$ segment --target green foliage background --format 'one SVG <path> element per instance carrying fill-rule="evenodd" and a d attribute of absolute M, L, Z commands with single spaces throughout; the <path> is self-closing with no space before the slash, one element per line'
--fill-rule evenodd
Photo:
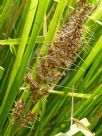
<path fill-rule="evenodd" d="M 67 95 L 68 92 L 72 92 L 73 84 L 74 86 L 76 94 L 74 104 L 74 117 L 79 119 L 79 120 L 86 117 L 91 124 L 90 128 L 92 132 L 96 132 L 96 136 L 102 136 L 102 75 L 102 25 L 102 6 L 101 1 L 91 0 L 86 0 L 94 8 L 86 23 L 85 24 L 85 31 L 84 36 L 88 36 L 91 40 L 85 42 L 85 48 L 80 51 L 80 55 L 82 59 L 78 58 L 74 65 L 70 67 L 64 78 L 60 80 L 54 88 L 54 90 L 66 92 L 64 95 L 54 94 L 50 94 L 47 99 L 47 102 L 44 97 L 35 104 L 30 101 L 28 95 L 29 95 L 27 91 L 22 92 L 20 88 L 24 85 L 23 81 L 26 71 L 32 71 L 34 74 L 34 68 L 36 64 L 34 57 L 36 49 L 39 49 L 39 52 L 43 51 L 49 43 L 52 43 L 54 39 L 59 28 L 72 12 L 75 5 L 77 1 L 75 0 L 16 0 L 1 0 L 0 3 L 0 135 L 3 136 L 42 136 L 53 136 L 57 133 L 62 132 L 68 132 L 70 124 L 71 104 L 71 99 L 70 95 Z M 12 125 L 10 121 L 10 116 L 12 105 L 18 100 L 22 98 L 25 100 L 26 104 L 27 110 L 35 111 L 39 112 L 39 119 L 34 119 L 30 127 L 23 127 L 16 124 Z M 29 64 L 33 59 L 33 67 L 29 69 Z M 83 134 L 79 133 L 75 135 L 81 136 Z"/>

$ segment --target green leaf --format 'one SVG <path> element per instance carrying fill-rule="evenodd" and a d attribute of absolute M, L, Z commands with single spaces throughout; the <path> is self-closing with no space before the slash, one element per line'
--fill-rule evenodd
<path fill-rule="evenodd" d="M 29 5 L 29 10 L 27 16 L 24 28 L 22 35 L 21 43 L 20 43 L 17 53 L 16 57 L 11 73 L 10 77 L 11 77 L 8 85 L 4 99 L 1 107 L 0 108 L 0 112 L 1 114 L 3 110 L 5 106 L 5 104 L 6 102 L 12 86 L 14 81 L 19 68 L 21 63 L 22 57 L 23 57 L 27 42 L 27 37 L 28 39 L 29 35 L 33 21 L 35 15 L 38 2 L 38 0 L 35 1 L 31 0 L 30 7 Z"/>

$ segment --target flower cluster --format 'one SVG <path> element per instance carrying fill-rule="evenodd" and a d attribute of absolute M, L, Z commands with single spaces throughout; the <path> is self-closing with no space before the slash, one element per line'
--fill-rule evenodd
<path fill-rule="evenodd" d="M 54 86 L 51 84 L 54 84 L 64 76 L 66 71 L 65 69 L 67 69 L 70 64 L 74 63 L 77 57 L 77 55 L 81 47 L 80 45 L 80 41 L 82 37 L 83 30 L 83 26 L 85 22 L 87 17 L 86 17 L 90 10 L 90 6 L 86 4 L 85 5 L 85 0 L 80 0 L 82 1 L 78 2 L 77 6 L 69 19 L 61 28 L 57 34 L 57 35 L 53 43 L 54 44 L 49 45 L 47 49 L 47 54 L 40 54 L 39 56 L 40 64 L 37 66 L 36 71 L 36 77 L 33 81 L 30 76 L 26 76 L 26 82 L 30 84 L 31 88 L 30 88 L 33 99 L 38 100 L 38 99 L 43 97 L 43 96 L 48 94 L 48 90 L 52 88 Z M 44 86 L 43 89 L 41 89 L 39 88 L 43 86 Z"/>
<path fill-rule="evenodd" d="M 77 55 L 78 52 L 81 47 L 80 45 L 80 41 L 82 36 L 83 30 L 83 26 L 86 20 L 86 16 L 90 10 L 90 9 L 89 5 L 85 4 L 81 2 L 82 4 L 80 5 L 82 5 L 79 9 L 79 6 L 75 10 L 69 19 L 57 34 L 57 36 L 53 44 L 48 46 L 48 51 L 47 55 L 40 55 L 40 63 L 39 67 L 36 72 L 37 74 L 36 78 L 38 79 L 38 82 L 45 83 L 53 83 L 57 81 L 63 76 L 65 75 L 65 71 L 61 69 L 69 68 L 68 67 L 69 65 L 75 62 Z M 79 5 L 79 3 L 77 4 Z"/>
<path fill-rule="evenodd" d="M 34 80 L 32 80 L 31 76 L 28 74 L 25 75 L 25 80 L 30 86 L 30 92 L 32 97 L 35 102 L 37 101 L 44 96 L 49 94 L 49 90 L 48 92 L 49 88 L 49 87 L 44 88 L 40 89 L 39 88 L 39 87 L 36 81 Z"/>
<path fill-rule="evenodd" d="M 24 114 L 24 110 L 25 106 L 24 101 L 20 100 L 16 102 L 13 109 L 12 108 L 11 121 L 14 125 L 15 122 L 21 124 L 23 126 L 29 125 L 37 115 L 37 113 L 36 112 L 32 113 L 33 112 L 29 112 L 26 114 Z"/>
<path fill-rule="evenodd" d="M 26 126 L 33 122 L 33 119 L 37 117 L 37 113 L 36 112 L 32 113 L 34 112 L 30 112 L 28 113 L 20 119 L 20 122 L 22 126 Z"/>

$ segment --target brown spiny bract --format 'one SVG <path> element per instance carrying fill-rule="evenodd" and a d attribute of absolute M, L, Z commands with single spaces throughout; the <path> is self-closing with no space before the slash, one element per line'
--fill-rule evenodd
<path fill-rule="evenodd" d="M 24 78 L 25 81 L 30 84 L 33 84 L 33 81 L 30 75 L 31 74 L 26 74 Z"/>
<path fill-rule="evenodd" d="M 16 102 L 12 111 L 11 119 L 13 124 L 15 121 L 19 121 L 20 117 L 21 119 L 23 108 L 24 110 L 25 105 L 23 101 L 21 100 L 20 100 Z"/>
<path fill-rule="evenodd" d="M 30 112 L 26 114 L 24 112 L 25 105 L 23 101 L 21 100 L 20 100 L 16 102 L 12 111 L 11 117 L 11 121 L 14 125 L 15 122 L 23 126 L 28 125 L 30 124 L 37 115 L 37 113 L 35 112 Z"/>
<path fill-rule="evenodd" d="M 32 91 L 36 90 L 34 91 L 38 90 L 38 86 L 36 81 L 33 81 L 33 80 L 29 74 L 26 74 L 25 76 L 25 80 L 30 86 L 30 90 L 34 90 Z"/>
<path fill-rule="evenodd" d="M 43 89 L 39 89 L 39 86 L 38 86 L 36 81 L 34 80 L 32 80 L 31 76 L 28 74 L 26 74 L 25 76 L 25 80 L 28 84 L 29 82 L 30 88 L 30 90 L 29 90 L 31 94 L 31 98 L 32 97 L 34 101 L 38 101 L 40 99 L 44 96 L 49 94 L 49 90 L 48 92 L 49 88 L 47 85 L 47 87 Z M 40 79 L 42 82 L 41 78 L 40 76 Z"/>
<path fill-rule="evenodd" d="M 37 117 L 37 113 L 35 112 L 30 112 L 28 113 L 20 119 L 20 122 L 22 126 L 26 126 L 32 123 L 34 118 L 35 118 Z"/>
<path fill-rule="evenodd" d="M 43 97 L 49 94 L 49 87 L 46 87 L 47 88 L 41 89 L 39 91 L 36 91 L 36 92 L 32 92 L 32 94 L 31 95 L 33 99 L 35 102 L 37 101 Z M 33 91 L 33 90 L 32 91 Z"/>

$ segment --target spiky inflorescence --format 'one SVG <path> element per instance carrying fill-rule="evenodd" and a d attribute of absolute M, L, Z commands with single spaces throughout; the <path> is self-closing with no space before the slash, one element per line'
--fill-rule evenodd
<path fill-rule="evenodd" d="M 35 113 L 30 112 L 24 116 L 20 119 L 20 122 L 22 126 L 26 126 L 32 123 L 33 121 L 33 119 L 37 117 L 37 113 L 33 112 Z"/>
<path fill-rule="evenodd" d="M 16 102 L 12 111 L 11 118 L 11 122 L 13 123 L 20 120 L 22 113 L 23 110 L 25 105 L 23 101 L 21 100 L 20 100 Z"/>
<path fill-rule="evenodd" d="M 32 86 L 32 82 L 33 81 L 29 82 L 31 85 L 31 89 L 35 94 L 32 95 L 38 96 L 38 95 L 36 92 L 41 92 L 38 86 L 43 84 L 44 86 L 47 85 L 47 86 L 49 85 L 48 89 L 44 89 L 48 91 L 44 91 L 47 92 L 48 92 L 49 88 L 52 88 L 53 86 L 52 84 L 56 83 L 64 74 L 65 76 L 65 70 L 61 70 L 64 69 L 65 69 L 76 60 L 77 55 L 76 55 L 81 47 L 80 45 L 80 41 L 82 36 L 83 30 L 83 26 L 86 20 L 86 16 L 90 10 L 90 6 L 86 4 L 85 3 L 85 2 L 81 0 L 80 4 L 79 2 L 77 6 L 77 7 L 69 19 L 65 24 L 60 30 L 57 34 L 57 36 L 53 44 L 48 46 L 48 51 L 47 55 L 40 54 L 40 64 L 36 70 L 36 78 L 34 81 Z M 40 97 L 44 95 L 39 95 L 40 96 L 37 98 L 42 98 Z M 33 89 L 32 89 L 33 84 L 34 85 Z M 35 86 L 34 84 L 35 82 L 36 84 Z M 33 97 L 34 99 L 36 98 L 34 97 Z M 45 95 L 47 94 L 46 92 Z M 36 90 L 38 91 L 35 91 Z"/>
<path fill-rule="evenodd" d="M 30 84 L 30 91 L 31 95 L 34 100 L 35 101 L 39 100 L 41 98 L 46 95 L 48 95 L 49 91 L 47 90 L 49 90 L 47 86 L 47 88 L 39 89 L 37 82 L 32 80 L 31 76 L 28 74 L 26 74 L 25 77 L 25 81 Z"/>
<path fill-rule="evenodd" d="M 16 102 L 13 109 L 12 108 L 11 120 L 12 124 L 17 123 L 23 126 L 29 125 L 37 115 L 37 113 L 35 112 L 29 112 L 25 114 L 24 111 L 25 105 L 24 101 L 20 100 Z"/>

